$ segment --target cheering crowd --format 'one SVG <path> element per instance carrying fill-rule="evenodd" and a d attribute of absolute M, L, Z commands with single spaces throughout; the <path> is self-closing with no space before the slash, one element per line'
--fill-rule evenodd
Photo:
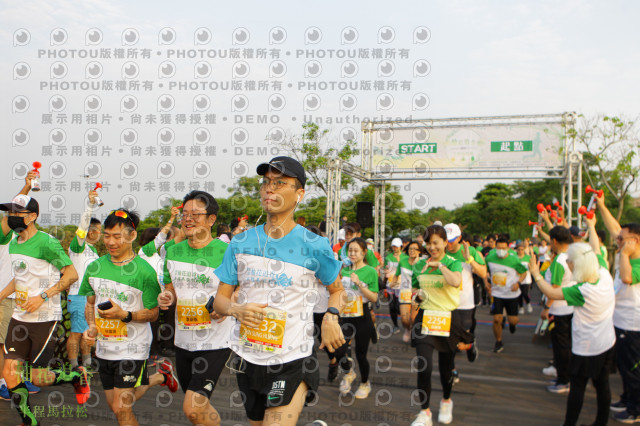
<path fill-rule="evenodd" d="M 165 227 L 140 231 L 140 251 L 134 252 L 140 219 L 136 213 L 120 207 L 110 212 L 102 223 L 91 215 L 101 201 L 92 190 L 67 253 L 57 239 L 36 228 L 40 204 L 31 195 L 33 172 L 27 176 L 25 185 L 11 202 L 0 205 L 4 212 L 0 242 L 0 398 L 10 400 L 24 425 L 39 425 L 28 398 L 41 387 L 72 384 L 79 404 L 87 403 L 92 391 L 91 375 L 98 375 L 109 406 L 120 425 L 138 425 L 132 406 L 154 385 L 184 392 L 183 412 L 194 425 L 219 425 L 220 417 L 210 400 L 223 369 L 235 370 L 247 417 L 252 425 L 295 425 L 303 408 L 320 385 L 317 349 L 327 354 L 328 382 L 339 380 L 339 393 L 366 400 L 371 392 L 369 346 L 379 340 L 376 318 L 380 298 L 388 298 L 389 315 L 396 333 L 417 352 L 416 394 L 422 406 L 411 426 L 433 425 L 431 406 L 434 352 L 437 356 L 442 395 L 437 413 L 437 423 L 448 424 L 453 421 L 452 387 L 457 380 L 456 353 L 463 352 L 471 363 L 479 357 L 475 336 L 477 308 L 490 304 L 495 354 L 510 350 L 502 329 L 516 332 L 520 314 L 533 312 L 531 288 L 534 284 L 543 295 L 539 324 L 550 331 L 554 363 L 542 371 L 555 379 L 547 391 L 568 394 L 564 425 L 575 425 L 582 407 L 587 383 L 591 378 L 597 393 L 597 416 L 593 425 L 605 425 L 611 417 L 626 424 L 640 421 L 640 286 L 640 223 L 620 225 L 607 209 L 602 194 L 595 198 L 595 208 L 585 215 L 586 228 L 582 230 L 540 208 L 535 240 L 512 241 L 508 234 L 489 235 L 484 240 L 462 233 L 465 223 L 432 224 L 414 240 L 393 237 L 388 253 L 376 253 L 373 240 L 363 240 L 359 223 L 345 223 L 334 247 L 319 227 L 302 225 L 293 215 L 305 196 L 306 174 L 300 163 L 290 157 L 277 157 L 257 167 L 263 213 L 250 228 L 247 217 L 237 218 L 228 226 L 216 223 L 219 210 L 215 197 L 201 190 L 184 195 L 181 208 L 173 207 Z M 67 361 L 54 358 L 64 297 L 72 326 L 66 340 Z M 596 212 L 617 245 L 612 269 L 604 243 L 606 236 L 596 230 Z M 618 369 L 623 385 L 621 399 L 612 403 L 609 376 Z M 173 342 L 161 348 L 162 323 L 173 327 Z M 107 253 L 100 257 L 95 247 L 102 237 Z M 148 371 L 157 360 L 157 373 Z"/>

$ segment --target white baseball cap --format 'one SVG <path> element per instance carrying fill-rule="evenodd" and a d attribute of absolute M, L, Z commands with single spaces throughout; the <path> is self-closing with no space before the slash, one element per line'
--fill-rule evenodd
<path fill-rule="evenodd" d="M 346 239 L 345 235 L 345 231 L 344 229 L 340 229 L 339 231 L 338 238 L 340 240 L 344 240 Z"/>
<path fill-rule="evenodd" d="M 447 238 L 448 242 L 452 242 L 456 239 L 461 236 L 461 231 L 458 225 L 453 223 L 450 223 L 444 226 L 447 236 Z"/>
<path fill-rule="evenodd" d="M 393 247 L 402 247 L 402 240 L 399 238 L 397 237 L 392 240 L 391 245 Z"/>
<path fill-rule="evenodd" d="M 434 222 L 433 225 L 442 226 L 442 222 L 438 220 Z"/>

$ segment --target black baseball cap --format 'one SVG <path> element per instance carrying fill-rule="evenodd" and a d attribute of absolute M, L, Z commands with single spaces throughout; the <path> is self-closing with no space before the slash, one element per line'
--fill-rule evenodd
<path fill-rule="evenodd" d="M 571 226 L 569 229 L 571 235 L 579 237 L 581 233 L 580 229 L 576 226 Z"/>
<path fill-rule="evenodd" d="M 37 201 L 31 197 L 27 195 L 20 194 L 15 197 L 10 203 L 6 203 L 0 204 L 0 210 L 14 212 L 18 212 L 26 210 L 30 212 L 35 213 L 39 216 L 39 205 Z"/>
<path fill-rule="evenodd" d="M 304 168 L 297 160 L 287 156 L 280 156 L 272 158 L 268 163 L 262 163 L 257 166 L 257 175 L 264 176 L 271 167 L 284 175 L 298 179 L 304 189 L 307 178 Z"/>

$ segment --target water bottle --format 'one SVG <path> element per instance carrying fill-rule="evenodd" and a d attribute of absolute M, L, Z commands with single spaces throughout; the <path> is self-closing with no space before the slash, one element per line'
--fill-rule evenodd
<path fill-rule="evenodd" d="M 36 176 L 31 180 L 31 190 L 35 192 L 41 191 L 40 176 L 39 172 L 36 172 Z"/>
<path fill-rule="evenodd" d="M 95 196 L 94 201 L 97 206 L 97 207 L 101 207 L 105 204 L 104 203 L 99 196 Z"/>

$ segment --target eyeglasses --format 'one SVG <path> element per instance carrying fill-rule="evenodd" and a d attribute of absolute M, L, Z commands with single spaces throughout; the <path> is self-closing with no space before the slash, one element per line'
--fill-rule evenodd
<path fill-rule="evenodd" d="M 32 212 L 28 211 L 20 211 L 18 212 L 8 212 L 8 216 L 26 215 Z"/>
<path fill-rule="evenodd" d="M 274 190 L 278 190 L 279 189 L 286 185 L 290 185 L 295 187 L 295 185 L 294 185 L 282 180 L 273 180 L 266 178 L 261 178 L 259 182 L 261 187 L 262 188 L 266 188 L 270 187 L 274 189 Z"/>
<path fill-rule="evenodd" d="M 206 212 L 202 213 L 194 213 L 188 212 L 186 213 L 179 214 L 182 219 L 197 219 L 197 216 L 209 215 Z"/>

